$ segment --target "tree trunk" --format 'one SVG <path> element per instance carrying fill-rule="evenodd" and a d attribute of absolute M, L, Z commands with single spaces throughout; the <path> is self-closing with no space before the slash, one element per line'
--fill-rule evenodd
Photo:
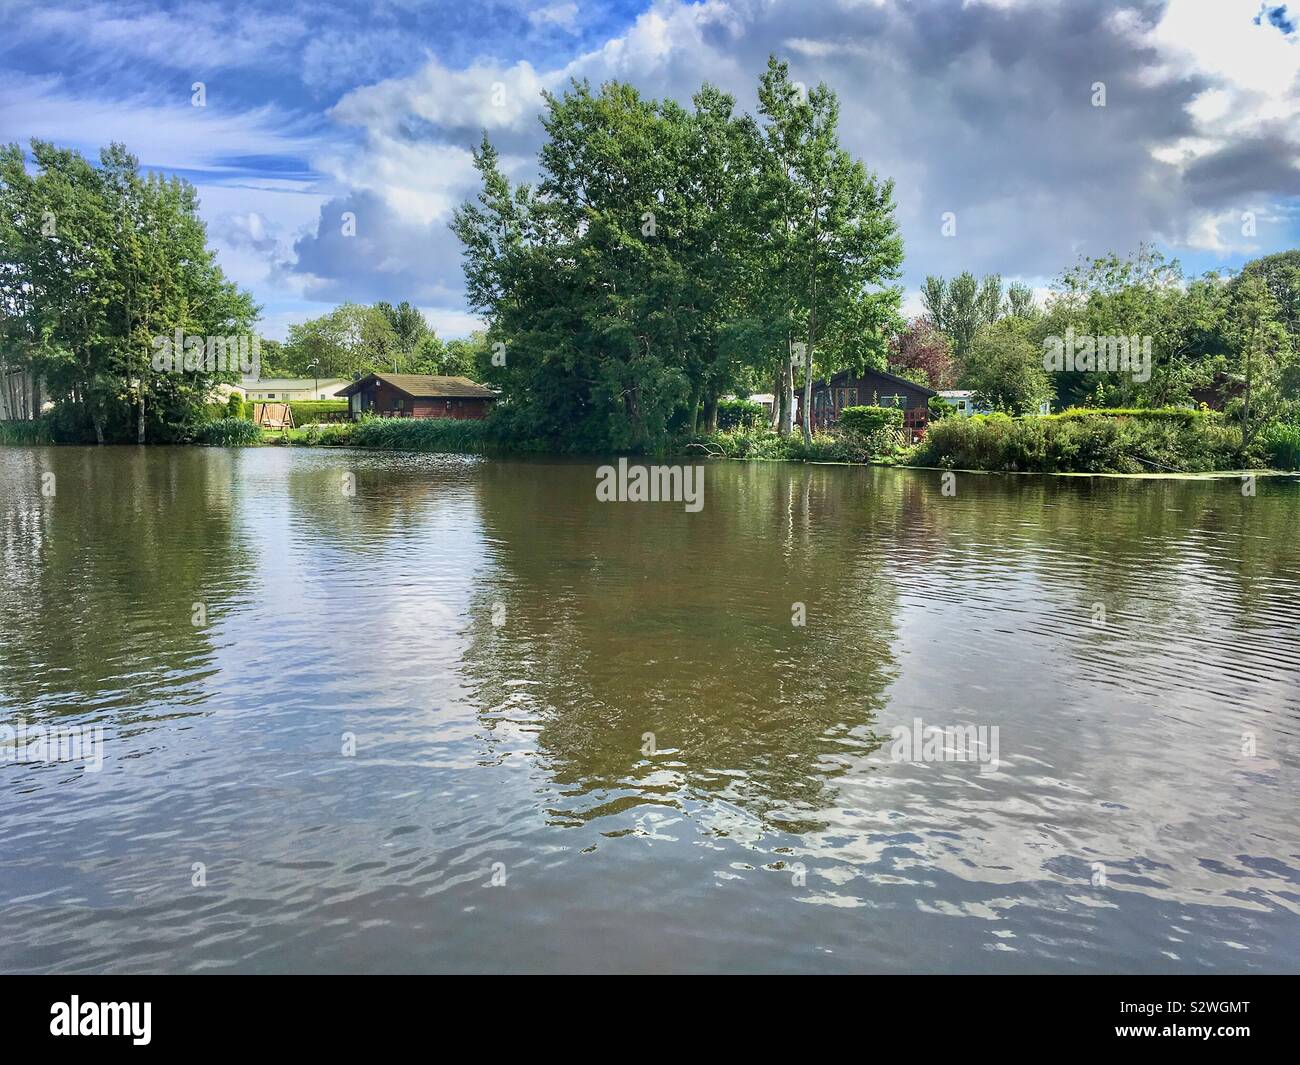
<path fill-rule="evenodd" d="M 805 354 L 803 398 L 800 422 L 803 438 L 806 445 L 811 445 L 812 436 L 811 429 L 811 405 L 813 380 L 814 351 L 816 331 L 815 310 L 810 310 Z"/>
<path fill-rule="evenodd" d="M 144 445 L 146 441 L 145 418 L 146 399 L 145 398 L 145 382 L 142 374 L 139 384 L 139 390 L 137 424 L 137 445 Z"/>
<path fill-rule="evenodd" d="M 105 443 L 101 416 L 97 406 L 92 403 L 90 410 L 92 422 L 95 432 L 97 445 L 101 446 Z"/>
<path fill-rule="evenodd" d="M 711 434 L 717 431 L 718 415 L 718 401 L 716 397 L 710 395 L 705 397 L 704 404 L 706 431 Z"/>
<path fill-rule="evenodd" d="M 781 368 L 779 362 L 774 372 L 773 385 L 773 400 L 770 421 L 770 429 L 775 432 L 779 429 L 781 413 L 781 403 L 780 399 L 782 388 L 782 379 Z"/>
<path fill-rule="evenodd" d="M 1249 426 L 1249 417 L 1252 383 L 1252 354 L 1255 340 L 1253 335 L 1248 344 L 1246 352 L 1245 379 L 1242 414 L 1242 448 L 1243 452 L 1247 449 L 1250 443 Z"/>
<path fill-rule="evenodd" d="M 793 363 L 789 348 L 789 343 L 787 343 L 782 366 L 782 417 L 780 429 L 781 436 L 790 436 L 793 430 L 794 407 L 794 388 Z"/>

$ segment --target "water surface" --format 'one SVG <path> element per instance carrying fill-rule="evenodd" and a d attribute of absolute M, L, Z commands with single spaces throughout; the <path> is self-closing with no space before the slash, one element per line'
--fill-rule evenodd
<path fill-rule="evenodd" d="M 943 496 L 938 473 L 824 466 L 710 464 L 703 505 L 596 502 L 594 464 L 308 450 L 0 448 L 0 722 L 103 727 L 104 764 L 0 761 L 0 969 L 11 971 L 689 971 L 1228 972 L 1300 970 L 1300 483 L 1275 478 L 1244 497 L 1237 482 L 958 476 L 956 497 Z M 997 727 L 998 763 L 896 761 L 893 729 L 923 725 Z"/>

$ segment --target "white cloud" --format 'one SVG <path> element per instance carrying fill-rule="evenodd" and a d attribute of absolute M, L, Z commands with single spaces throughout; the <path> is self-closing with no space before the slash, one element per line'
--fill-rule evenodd
<path fill-rule="evenodd" d="M 211 93 L 206 107 L 192 107 L 188 91 L 171 102 L 141 93 L 127 98 L 76 95 L 63 79 L 55 77 L 30 78 L 10 74 L 0 88 L 0 140 L 25 142 L 31 138 L 50 139 L 92 154 L 111 141 L 123 141 L 144 165 L 171 169 L 236 172 L 238 168 L 230 160 L 250 156 L 300 156 L 304 158 L 317 142 L 303 121 L 269 105 L 242 111 L 225 111 Z"/>
<path fill-rule="evenodd" d="M 546 6 L 529 12 L 527 16 L 530 23 L 536 27 L 543 27 L 549 25 L 555 25 L 571 33 L 578 33 L 577 17 L 578 13 L 578 6 L 576 2 L 562 0 L 558 0 Z"/>

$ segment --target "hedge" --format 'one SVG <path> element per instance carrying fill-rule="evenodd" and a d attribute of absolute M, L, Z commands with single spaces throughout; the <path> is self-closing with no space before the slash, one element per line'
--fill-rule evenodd
<path fill-rule="evenodd" d="M 1191 422 L 1199 419 L 1222 420 L 1223 416 L 1221 412 L 1208 410 L 1168 407 L 1162 408 L 1069 408 L 1064 411 L 1042 417 L 1059 420 L 1076 420 L 1097 417 L 1120 418 L 1132 418 L 1150 421 L 1162 421 Z"/>
<path fill-rule="evenodd" d="M 767 410 L 762 404 L 740 399 L 720 400 L 717 406 L 717 427 L 721 430 L 737 428 L 751 428 L 761 425 L 769 416 Z"/>
<path fill-rule="evenodd" d="M 883 429 L 901 427 L 905 418 L 902 408 L 871 406 L 850 406 L 841 410 L 837 424 L 842 430 L 868 435 L 873 434 Z"/>

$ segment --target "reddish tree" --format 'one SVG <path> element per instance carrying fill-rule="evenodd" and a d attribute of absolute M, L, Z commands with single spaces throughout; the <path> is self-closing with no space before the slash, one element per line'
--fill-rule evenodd
<path fill-rule="evenodd" d="M 956 375 L 956 369 L 947 337 L 926 317 L 918 317 L 909 322 L 907 328 L 891 340 L 888 361 L 891 371 L 920 370 L 934 389 L 944 389 L 951 388 Z"/>

